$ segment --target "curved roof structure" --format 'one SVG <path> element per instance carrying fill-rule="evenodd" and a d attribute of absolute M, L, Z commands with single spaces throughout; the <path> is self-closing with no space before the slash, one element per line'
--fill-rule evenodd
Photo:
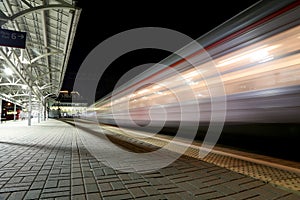
<path fill-rule="evenodd" d="M 48 97 L 54 95 L 58 95 L 62 85 L 76 30 L 77 24 L 79 20 L 81 9 L 76 6 L 75 1 L 71 0 L 2 0 L 0 3 L 0 23 L 1 27 L 0 31 L 11 30 L 21 32 L 26 32 L 26 48 L 18 48 L 6 46 L 0 46 L 0 98 L 7 100 L 24 107 L 28 106 L 29 95 L 33 104 L 42 102 Z M 18 38 L 18 35 L 13 36 Z"/>

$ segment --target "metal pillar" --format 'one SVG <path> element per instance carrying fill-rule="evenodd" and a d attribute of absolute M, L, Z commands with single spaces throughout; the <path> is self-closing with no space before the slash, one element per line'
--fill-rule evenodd
<path fill-rule="evenodd" d="M 2 123 L 2 120 L 1 122 L 2 118 L 2 99 L 0 97 L 0 123 Z"/>
<path fill-rule="evenodd" d="M 14 111 L 13 115 L 14 117 L 14 121 L 16 121 L 16 104 L 14 104 Z"/>
<path fill-rule="evenodd" d="M 45 121 L 44 118 L 44 111 L 43 100 L 40 105 L 41 107 L 41 121 Z"/>
<path fill-rule="evenodd" d="M 41 107 L 39 102 L 38 107 L 38 123 L 42 122 L 41 121 Z"/>
<path fill-rule="evenodd" d="M 44 117 L 44 121 L 48 120 L 47 119 L 47 103 L 45 100 L 43 103 Z"/>
<path fill-rule="evenodd" d="M 31 121 L 32 107 L 31 97 L 32 93 L 31 88 L 29 91 L 29 98 L 28 113 L 28 126 L 31 126 Z"/>

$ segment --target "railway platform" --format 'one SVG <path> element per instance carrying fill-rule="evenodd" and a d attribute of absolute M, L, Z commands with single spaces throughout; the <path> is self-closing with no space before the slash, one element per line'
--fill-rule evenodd
<path fill-rule="evenodd" d="M 95 158 L 86 148 L 80 136 L 83 132 L 71 124 L 58 120 L 51 119 L 38 123 L 33 121 L 32 126 L 27 126 L 26 121 L 8 122 L 0 124 L 0 199 L 18 200 L 25 199 L 86 199 L 90 200 L 103 199 L 224 199 L 263 199 L 300 199 L 298 187 L 290 188 L 281 186 L 256 177 L 251 176 L 224 166 L 218 165 L 207 160 L 200 160 L 188 155 L 184 155 L 166 167 L 151 172 L 141 173 L 119 171 L 107 166 L 104 159 L 100 160 Z M 143 141 L 136 142 L 132 139 L 125 141 L 124 137 L 114 137 L 116 144 L 122 144 L 123 148 L 140 153 L 155 147 L 154 145 Z M 299 173 L 291 172 L 287 178 L 283 172 L 281 179 L 299 180 Z M 117 156 L 112 151 L 110 156 Z M 235 165 L 236 169 L 240 165 Z"/>

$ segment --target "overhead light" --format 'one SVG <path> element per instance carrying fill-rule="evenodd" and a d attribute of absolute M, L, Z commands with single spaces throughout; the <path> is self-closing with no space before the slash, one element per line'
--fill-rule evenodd
<path fill-rule="evenodd" d="M 11 76 L 13 73 L 13 71 L 9 68 L 5 68 L 4 71 L 6 75 Z"/>
<path fill-rule="evenodd" d="M 24 50 L 21 50 L 21 55 L 19 57 L 20 62 L 23 64 L 30 64 L 30 61 L 27 60 L 24 55 Z"/>
<path fill-rule="evenodd" d="M 30 62 L 25 58 L 22 59 L 21 55 L 19 58 L 19 59 L 22 64 L 30 64 Z"/>

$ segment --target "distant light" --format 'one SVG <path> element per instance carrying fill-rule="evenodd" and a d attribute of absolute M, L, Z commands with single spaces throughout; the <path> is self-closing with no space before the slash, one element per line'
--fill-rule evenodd
<path fill-rule="evenodd" d="M 6 75 L 11 76 L 13 73 L 13 71 L 9 68 L 5 68 L 4 71 Z"/>
<path fill-rule="evenodd" d="M 61 91 L 60 92 L 60 93 L 64 93 L 67 94 L 68 92 L 68 90 L 63 90 Z"/>

